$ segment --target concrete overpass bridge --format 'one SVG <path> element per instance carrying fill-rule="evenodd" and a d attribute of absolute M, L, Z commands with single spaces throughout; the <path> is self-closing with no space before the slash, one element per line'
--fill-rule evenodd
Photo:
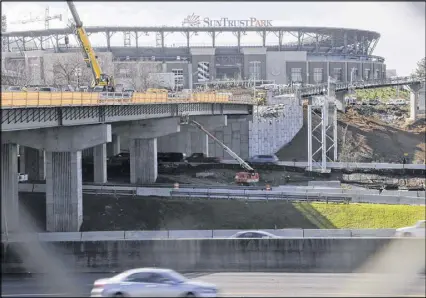
<path fill-rule="evenodd" d="M 94 171 L 94 182 L 105 183 L 107 179 L 107 156 L 118 154 L 120 150 L 120 135 L 129 139 L 131 183 L 142 184 L 155 182 L 157 175 L 157 138 L 163 136 L 180 132 L 182 126 L 180 120 L 182 116 L 192 116 L 209 130 L 227 125 L 227 115 L 246 117 L 252 113 L 252 103 L 250 98 L 222 96 L 209 94 L 193 94 L 190 98 L 168 99 L 167 94 L 119 93 L 72 93 L 2 92 L 1 97 L 2 145 L 1 184 L 2 210 L 2 227 L 8 227 L 9 231 L 19 228 L 18 211 L 18 147 L 26 149 L 21 159 L 25 164 L 30 180 L 46 180 L 46 231 L 78 231 L 83 219 L 82 204 L 82 151 L 88 148 L 93 148 Z M 207 136 L 199 138 L 201 148 L 206 142 Z"/>
<path fill-rule="evenodd" d="M 381 79 L 364 81 L 342 82 L 336 82 L 331 84 L 325 83 L 300 88 L 296 87 L 292 87 L 282 88 L 274 94 L 277 95 L 295 94 L 299 99 L 307 98 L 311 98 L 312 96 L 323 95 L 327 94 L 329 88 L 334 90 L 330 90 L 335 94 L 337 100 L 342 104 L 341 107 L 344 107 L 344 97 L 350 90 L 363 89 L 370 89 L 395 86 L 407 86 L 410 91 L 410 119 L 416 119 L 417 111 L 417 107 L 419 99 L 419 92 L 425 82 L 425 78 L 409 76 L 405 77 L 400 77 Z"/>

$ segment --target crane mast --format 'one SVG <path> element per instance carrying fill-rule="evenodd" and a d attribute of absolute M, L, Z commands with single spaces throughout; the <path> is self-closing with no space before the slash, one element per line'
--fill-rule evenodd
<path fill-rule="evenodd" d="M 94 78 L 94 82 L 92 87 L 99 86 L 103 86 L 106 91 L 114 91 L 114 82 L 112 77 L 107 75 L 103 73 L 94 50 L 91 45 L 90 41 L 86 32 L 83 26 L 83 24 L 75 7 L 74 3 L 71 1 L 67 1 L 68 6 L 75 22 L 76 30 L 76 34 L 81 47 L 82 47 L 84 55 L 84 61 L 86 62 L 87 66 L 91 68 Z"/>

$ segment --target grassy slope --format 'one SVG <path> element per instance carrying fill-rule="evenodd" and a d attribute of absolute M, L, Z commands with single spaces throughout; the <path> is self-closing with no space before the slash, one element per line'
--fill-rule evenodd
<path fill-rule="evenodd" d="M 337 228 L 396 228 L 413 225 L 417 221 L 426 218 L 425 213 L 425 206 L 392 205 L 372 204 L 356 204 L 344 205 L 316 204 L 314 203 L 312 207 L 325 217 Z"/>
<path fill-rule="evenodd" d="M 84 195 L 83 206 L 84 219 L 82 230 L 104 231 L 113 230 L 155 230 L 168 229 L 173 230 L 182 229 L 252 229 L 297 228 L 395 228 L 414 224 L 417 220 L 425 219 L 425 206 L 386 205 L 358 204 L 343 205 L 339 204 L 307 203 L 288 203 L 280 201 L 259 202 L 249 202 L 229 200 L 183 200 L 159 199 L 139 197 L 138 198 L 124 197 L 119 198 L 103 196 L 91 196 Z M 20 193 L 21 208 L 25 206 L 35 217 L 37 225 L 41 228 L 45 227 L 46 204 L 43 194 L 28 194 Z"/>
<path fill-rule="evenodd" d="M 85 199 L 85 226 L 89 229 L 107 229 L 121 230 L 144 229 L 154 230 L 163 229 L 257 229 L 290 228 L 395 228 L 410 225 L 421 219 L 425 219 L 425 208 L 421 206 L 387 205 L 358 204 L 344 205 L 339 204 L 305 203 L 289 203 L 277 201 L 263 202 L 248 202 L 229 200 L 186 200 L 152 199 L 145 198 L 135 199 L 127 198 L 103 200 L 95 199 Z M 101 215 L 105 213 L 105 202 L 109 207 L 108 216 Z M 86 211 L 91 210 L 90 215 Z"/>

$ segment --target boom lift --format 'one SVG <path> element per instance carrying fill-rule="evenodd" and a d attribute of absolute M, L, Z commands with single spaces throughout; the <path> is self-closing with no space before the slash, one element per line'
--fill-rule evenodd
<path fill-rule="evenodd" d="M 92 88 L 98 87 L 102 87 L 103 91 L 114 92 L 115 88 L 114 78 L 111 76 L 103 73 L 100 65 L 97 59 L 97 57 L 92 47 L 87 34 L 73 2 L 71 1 L 67 1 L 68 6 L 75 22 L 76 29 L 75 33 L 84 53 L 84 60 L 89 68 L 91 68 L 94 78 L 94 80 L 92 84 Z"/>
<path fill-rule="evenodd" d="M 222 147 L 229 155 L 237 161 L 242 168 L 246 170 L 245 172 L 237 172 L 234 179 L 237 184 L 241 184 L 245 185 L 254 184 L 259 182 L 259 174 L 247 163 L 228 147 L 207 130 L 199 123 L 193 120 L 188 120 L 189 123 L 202 131 L 208 135 L 212 139 Z"/>

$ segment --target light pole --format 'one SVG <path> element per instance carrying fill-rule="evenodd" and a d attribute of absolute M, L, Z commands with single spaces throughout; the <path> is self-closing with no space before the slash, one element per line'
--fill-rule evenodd
<path fill-rule="evenodd" d="M 82 74 L 82 69 L 79 67 L 75 69 L 75 75 L 77 78 L 77 90 L 79 87 L 79 79 Z"/>

